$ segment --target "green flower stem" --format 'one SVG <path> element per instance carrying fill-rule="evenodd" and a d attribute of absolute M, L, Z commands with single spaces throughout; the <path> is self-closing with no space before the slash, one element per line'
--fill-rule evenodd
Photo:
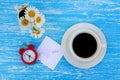
<path fill-rule="evenodd" d="M 33 26 L 33 30 L 36 31 L 38 30 Z"/>

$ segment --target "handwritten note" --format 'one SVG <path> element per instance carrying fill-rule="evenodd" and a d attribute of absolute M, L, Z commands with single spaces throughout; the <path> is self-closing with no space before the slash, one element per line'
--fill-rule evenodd
<path fill-rule="evenodd" d="M 46 36 L 45 38 L 40 45 L 37 50 L 37 51 L 39 54 L 39 59 L 43 64 L 47 66 L 51 69 L 53 70 L 56 66 L 62 57 L 63 55 L 61 51 L 61 46 L 56 42 L 49 37 Z"/>

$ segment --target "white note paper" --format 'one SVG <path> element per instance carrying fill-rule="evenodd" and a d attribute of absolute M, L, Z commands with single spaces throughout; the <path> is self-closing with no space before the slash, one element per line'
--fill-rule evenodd
<path fill-rule="evenodd" d="M 39 58 L 38 59 L 45 65 L 49 67 L 49 68 L 53 70 L 56 66 L 62 57 L 63 56 L 61 48 L 61 46 L 56 42 L 50 38 L 46 36 L 45 38 L 40 45 L 37 50 L 37 51 L 39 54 Z"/>

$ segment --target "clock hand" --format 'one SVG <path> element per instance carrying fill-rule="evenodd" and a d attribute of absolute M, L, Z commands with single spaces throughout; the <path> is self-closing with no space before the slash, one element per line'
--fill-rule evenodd
<path fill-rule="evenodd" d="M 30 62 L 30 57 L 31 57 L 29 54 L 29 60 Z"/>
<path fill-rule="evenodd" d="M 31 56 L 30 55 L 26 53 L 27 56 Z"/>
<path fill-rule="evenodd" d="M 30 58 L 35 59 L 31 56 L 30 54 Z"/>
<path fill-rule="evenodd" d="M 26 53 L 26 54 L 29 58 L 30 61 L 30 58 L 34 59 L 32 56 Z"/>
<path fill-rule="evenodd" d="M 26 54 L 29 58 L 29 62 L 30 61 L 30 57 L 32 56 L 26 53 Z"/>

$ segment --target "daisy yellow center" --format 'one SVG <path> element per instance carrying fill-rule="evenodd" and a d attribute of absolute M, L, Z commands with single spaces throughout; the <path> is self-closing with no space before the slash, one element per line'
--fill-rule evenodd
<path fill-rule="evenodd" d="M 27 26 L 29 22 L 27 21 L 29 20 L 24 19 L 23 21 L 22 19 L 22 24 L 23 26 Z"/>
<path fill-rule="evenodd" d="M 41 17 L 39 15 L 36 19 L 36 22 L 39 23 L 41 22 Z"/>
<path fill-rule="evenodd" d="M 38 35 L 42 32 L 39 30 L 35 32 L 37 33 L 36 34 Z"/>
<path fill-rule="evenodd" d="M 35 11 L 34 10 L 30 10 L 28 13 L 29 16 L 31 17 L 35 17 Z"/>

